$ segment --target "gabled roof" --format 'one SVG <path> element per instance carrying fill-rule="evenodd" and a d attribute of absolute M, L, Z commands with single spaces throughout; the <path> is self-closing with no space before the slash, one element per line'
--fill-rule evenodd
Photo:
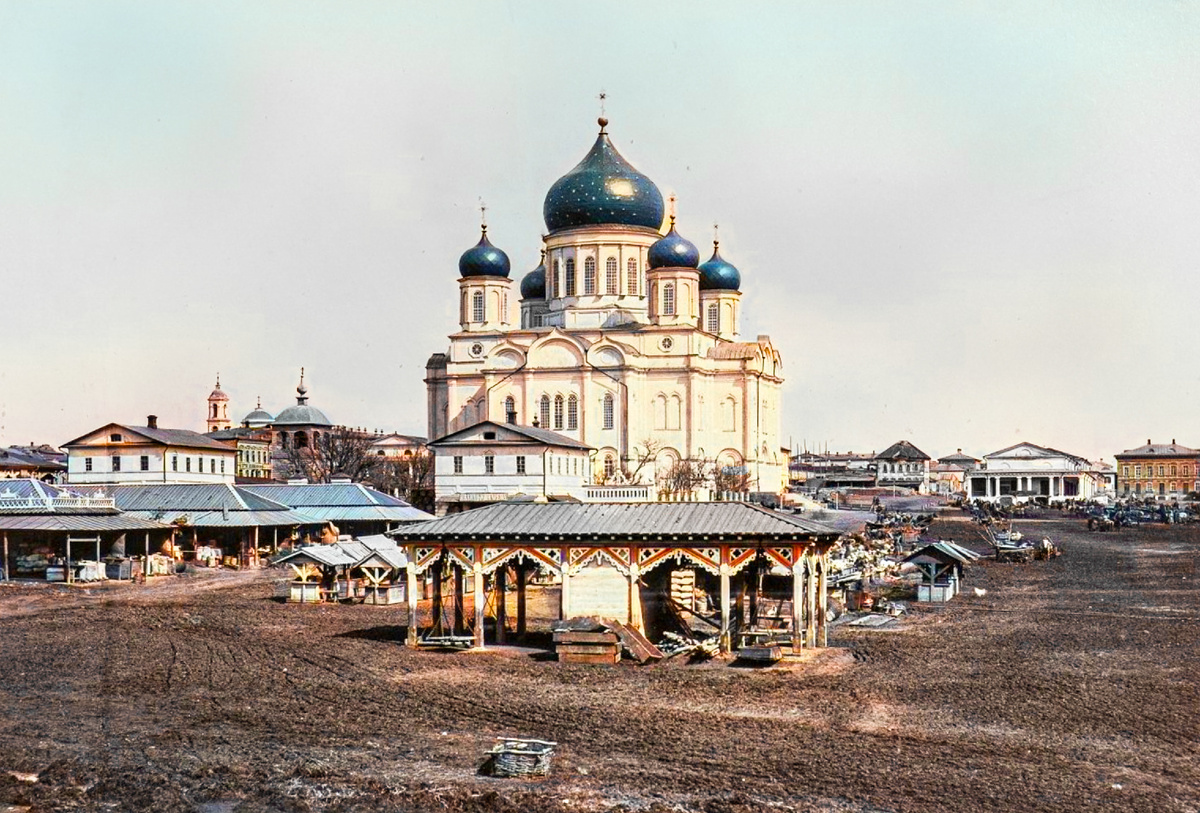
<path fill-rule="evenodd" d="M 937 459 L 939 463 L 963 464 L 964 463 L 978 463 L 982 461 L 969 455 L 962 453 L 960 449 L 956 453 L 944 456 Z"/>
<path fill-rule="evenodd" d="M 930 460 L 929 456 L 920 450 L 907 440 L 902 440 L 893 444 L 875 456 L 874 459 L 879 460 L 914 460 L 919 461 Z"/>
<path fill-rule="evenodd" d="M 187 525 L 229 527 L 308 525 L 316 524 L 320 521 L 290 509 L 285 505 L 255 494 L 244 487 L 227 484 L 119 484 L 71 486 L 71 490 L 79 493 L 97 495 L 102 493 L 114 498 L 117 508 L 125 512 L 167 523 L 185 519 Z"/>
<path fill-rule="evenodd" d="M 67 469 L 65 463 L 39 452 L 17 447 L 0 448 L 0 469 L 59 471 Z"/>
<path fill-rule="evenodd" d="M 112 428 L 117 428 L 159 444 L 176 447 L 217 450 L 228 453 L 234 453 L 233 447 L 194 431 L 182 429 L 166 429 L 110 423 L 89 432 L 63 445 L 63 449 L 92 444 L 84 443 L 85 439 L 97 434 L 105 433 Z M 98 445 L 109 445 L 103 441 Z"/>
<path fill-rule="evenodd" d="M 1026 442 L 1022 442 L 985 455 L 984 459 L 1003 457 L 1018 458 L 1027 458 L 1064 457 L 1087 463 L 1086 459 L 1082 457 L 1048 447 L 1044 447 Z M 1028 449 L 1031 453 L 1026 455 L 1010 454 L 1009 453 L 1022 448 Z"/>
<path fill-rule="evenodd" d="M 532 427 L 486 420 L 448 434 L 427 444 L 433 447 L 465 442 L 475 443 L 474 439 L 464 442 L 463 435 L 480 432 L 483 427 L 495 427 L 498 435 L 502 432 L 514 433 L 525 440 L 513 439 L 478 440 L 478 445 L 502 445 L 506 443 L 519 443 L 531 441 L 550 446 L 591 451 L 593 447 L 571 438 L 539 427 Z"/>
<path fill-rule="evenodd" d="M 901 561 L 919 564 L 935 562 L 946 563 L 968 564 L 981 558 L 981 555 L 948 541 L 941 541 L 923 546 L 908 555 Z"/>
<path fill-rule="evenodd" d="M 773 512 L 751 503 L 737 502 L 653 503 L 529 503 L 503 502 L 415 524 L 389 533 L 399 541 L 414 540 L 485 539 L 563 539 L 686 540 L 707 541 L 716 539 L 797 541 L 817 539 L 832 542 L 838 535 L 837 531 L 825 525 L 788 514 Z"/>

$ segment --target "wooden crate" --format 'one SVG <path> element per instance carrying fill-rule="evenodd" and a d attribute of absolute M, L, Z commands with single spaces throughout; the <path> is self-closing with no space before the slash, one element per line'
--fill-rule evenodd
<path fill-rule="evenodd" d="M 568 630 L 554 633 L 554 640 L 559 662 L 614 664 L 620 660 L 621 648 L 618 636 L 614 632 L 600 631 L 585 632 Z"/>

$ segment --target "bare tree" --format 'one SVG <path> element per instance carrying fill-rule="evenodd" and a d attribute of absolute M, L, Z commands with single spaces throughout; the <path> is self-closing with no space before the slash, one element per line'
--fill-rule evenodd
<path fill-rule="evenodd" d="M 367 480 L 378 464 L 376 455 L 371 452 L 373 438 L 369 434 L 345 427 L 335 427 L 306 439 L 303 445 L 292 444 L 287 447 L 283 462 L 284 474 L 288 477 L 303 477 L 314 483 L 330 483 L 335 476 L 343 476 L 357 482 Z"/>
<path fill-rule="evenodd" d="M 745 466 L 727 466 L 717 463 L 712 466 L 712 479 L 714 492 L 719 494 L 733 492 L 744 493 L 749 491 L 749 473 Z"/>
<path fill-rule="evenodd" d="M 677 494 L 690 492 L 705 484 L 709 480 L 706 462 L 702 460 L 685 459 L 674 462 L 659 478 L 659 486 L 661 491 L 667 494 Z"/>
<path fill-rule="evenodd" d="M 641 476 L 646 467 L 654 463 L 658 455 L 665 447 L 663 443 L 652 438 L 647 438 L 633 445 L 632 453 L 624 469 L 624 478 L 628 483 L 637 484 L 641 482 Z"/>
<path fill-rule="evenodd" d="M 394 495 L 423 510 L 432 511 L 434 506 L 434 457 L 430 452 L 425 452 L 403 457 L 379 457 L 369 480 L 371 485 L 386 493 Z"/>

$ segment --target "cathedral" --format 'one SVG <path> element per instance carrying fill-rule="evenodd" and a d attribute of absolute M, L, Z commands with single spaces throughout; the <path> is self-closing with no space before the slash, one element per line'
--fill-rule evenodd
<path fill-rule="evenodd" d="M 428 431 L 432 439 L 486 420 L 541 427 L 594 447 L 593 471 L 598 482 L 659 480 L 684 460 L 701 465 L 706 473 L 737 474 L 741 488 L 755 492 L 779 492 L 788 462 L 780 440 L 781 359 L 767 335 L 746 342 L 740 338 L 740 271 L 720 255 L 715 239 L 711 258 L 703 262 L 696 246 L 678 233 L 673 212 L 668 219 L 660 189 L 622 157 L 607 136 L 607 120 L 601 117 L 598 138 L 581 162 L 549 187 L 542 209 L 546 227 L 541 264 L 524 276 L 514 292 L 509 256 L 490 242 L 485 224 L 478 244 L 464 252 L 459 261 L 459 330 L 451 335 L 448 353 L 435 353 L 427 363 Z"/>

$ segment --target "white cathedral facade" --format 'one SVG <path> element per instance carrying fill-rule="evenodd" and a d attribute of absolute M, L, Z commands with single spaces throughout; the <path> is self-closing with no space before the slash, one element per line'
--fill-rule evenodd
<path fill-rule="evenodd" d="M 676 233 L 673 216 L 665 223 L 663 197 L 653 182 L 625 161 L 607 137 L 605 119 L 600 119 L 600 135 L 584 159 L 550 188 L 542 210 L 546 225 L 542 263 L 522 279 L 515 299 L 508 256 L 489 242 L 485 225 L 480 243 L 462 254 L 459 264 L 460 327 L 450 338 L 449 352 L 434 354 L 427 364 L 428 432 L 434 439 L 484 420 L 538 426 L 594 447 L 592 471 L 599 482 L 629 478 L 649 483 L 685 460 L 703 464 L 707 472 L 742 473 L 748 491 L 779 492 L 787 469 L 787 453 L 781 450 L 780 393 L 783 378 L 780 356 L 766 335 L 747 342 L 740 338 L 740 272 L 715 252 L 702 264 L 696 247 Z"/>

